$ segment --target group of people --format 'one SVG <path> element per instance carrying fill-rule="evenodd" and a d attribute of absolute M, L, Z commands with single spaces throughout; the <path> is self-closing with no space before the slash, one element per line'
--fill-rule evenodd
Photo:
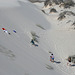
<path fill-rule="evenodd" d="M 54 54 L 52 52 L 48 52 L 50 53 L 50 61 L 53 62 L 57 62 L 55 61 L 54 60 Z M 71 66 L 71 57 L 68 57 L 68 61 L 67 65 L 70 66 Z M 35 44 L 35 40 L 31 39 L 31 41 L 32 45 L 37 46 L 39 45 Z M 59 62 L 58 61 L 58 63 L 59 63 Z"/>
<path fill-rule="evenodd" d="M 71 57 L 68 57 L 67 61 L 68 59 L 67 66 L 71 66 L 74 65 L 75 67 L 75 63 L 72 63 L 72 61 Z M 50 53 L 50 61 L 52 62 L 56 62 L 54 61 L 54 57 L 53 53 Z M 74 59 L 75 59 L 75 58 L 74 57 Z"/>
<path fill-rule="evenodd" d="M 10 35 L 10 33 L 4 28 L 1 29 L 6 33 Z M 16 30 L 14 30 L 12 31 L 16 33 Z"/>

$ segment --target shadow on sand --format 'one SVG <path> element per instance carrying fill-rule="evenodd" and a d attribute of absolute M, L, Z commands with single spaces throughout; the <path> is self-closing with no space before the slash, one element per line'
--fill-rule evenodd
<path fill-rule="evenodd" d="M 74 63 L 73 65 L 70 65 L 74 67 L 75 65 Z"/>
<path fill-rule="evenodd" d="M 51 70 L 55 69 L 51 66 L 47 64 L 46 63 L 46 68 L 50 70 Z"/>
<path fill-rule="evenodd" d="M 54 61 L 55 63 L 60 64 L 62 62 L 58 61 Z"/>

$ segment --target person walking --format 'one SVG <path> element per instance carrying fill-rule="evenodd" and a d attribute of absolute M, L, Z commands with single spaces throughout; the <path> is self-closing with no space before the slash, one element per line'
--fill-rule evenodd
<path fill-rule="evenodd" d="M 53 62 L 54 62 L 54 56 L 52 52 L 50 56 L 50 61 Z"/>
<path fill-rule="evenodd" d="M 68 57 L 68 59 L 67 66 L 71 66 L 71 57 Z"/>
<path fill-rule="evenodd" d="M 35 45 L 33 38 L 31 41 L 32 45 Z"/>
<path fill-rule="evenodd" d="M 2 29 L 5 33 L 10 34 L 5 28 L 2 28 Z"/>
<path fill-rule="evenodd" d="M 17 33 L 16 30 L 13 30 L 13 32 Z"/>
<path fill-rule="evenodd" d="M 37 46 L 39 45 L 35 44 L 35 42 L 32 38 L 31 40 L 32 45 L 39 47 Z"/>

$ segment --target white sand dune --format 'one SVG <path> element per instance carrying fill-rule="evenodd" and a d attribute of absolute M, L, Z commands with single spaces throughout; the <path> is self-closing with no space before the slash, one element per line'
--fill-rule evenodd
<path fill-rule="evenodd" d="M 75 48 L 74 43 L 75 45 L 74 36 L 75 38 L 74 30 L 60 30 L 63 29 L 58 26 L 53 25 L 58 23 L 57 22 L 56 20 L 54 23 L 53 18 L 49 20 L 50 16 L 49 14 L 49 16 L 42 13 L 42 11 L 40 11 L 39 7 L 31 3 L 26 0 L 8 0 L 6 1 L 0 0 L 0 4 L 3 4 L 1 5 L 0 6 L 0 75 L 74 75 L 75 73 L 75 67 L 70 67 L 65 64 L 67 63 L 66 58 L 70 55 L 74 55 L 75 51 Z M 30 42 L 32 38 L 31 32 L 35 33 L 38 40 L 39 41 L 38 46 L 38 47 L 33 46 Z M 55 57 L 55 61 L 59 62 L 61 63 L 51 63 L 49 60 L 49 51 L 53 52 Z M 10 31 L 11 35 L 5 33 L 2 29 L 4 27 L 9 33 Z M 18 33 L 14 33 L 13 30 L 16 30 L 17 32 Z M 40 4 L 39 6 L 41 6 Z M 9 8 L 6 8 L 7 7 Z"/>
<path fill-rule="evenodd" d="M 0 8 L 3 7 L 10 7 L 19 6 L 18 0 L 0 0 Z"/>

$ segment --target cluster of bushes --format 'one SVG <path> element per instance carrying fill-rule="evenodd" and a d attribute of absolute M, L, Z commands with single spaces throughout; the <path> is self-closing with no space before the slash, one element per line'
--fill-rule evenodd
<path fill-rule="evenodd" d="M 58 11 L 54 8 L 53 7 L 50 11 L 50 13 L 54 12 L 55 13 Z"/>
<path fill-rule="evenodd" d="M 38 2 L 44 2 L 46 0 L 28 0 L 33 3 Z"/>
<path fill-rule="evenodd" d="M 54 3 L 58 5 L 59 4 L 63 2 L 63 0 L 46 0 L 44 3 L 45 8 L 47 5 L 51 5 L 50 6 Z"/>
<path fill-rule="evenodd" d="M 49 5 L 51 6 L 52 5 L 50 1 L 51 0 L 46 0 L 44 3 L 45 8 L 48 4 Z"/>
<path fill-rule="evenodd" d="M 72 25 L 73 27 L 74 30 L 75 28 L 75 20 Z"/>
<path fill-rule="evenodd" d="M 67 17 L 64 15 L 70 15 L 68 16 L 72 15 L 75 16 L 75 12 L 74 14 L 72 11 L 65 11 L 61 13 L 60 12 L 58 19 L 58 20 L 62 20 L 63 19 Z"/>
<path fill-rule="evenodd" d="M 36 24 L 36 26 L 44 30 L 45 30 L 45 28 L 38 24 Z"/>
<path fill-rule="evenodd" d="M 75 5 L 75 3 L 71 0 L 70 1 L 64 2 L 64 8 L 70 8 L 70 7 Z"/>
<path fill-rule="evenodd" d="M 72 25 L 74 25 L 75 27 L 75 20 Z"/>
<path fill-rule="evenodd" d="M 66 8 L 70 8 L 70 7 L 75 5 L 75 4 L 73 0 L 63 0 L 65 1 L 61 0 L 46 0 L 44 3 L 45 8 L 48 4 L 50 6 L 54 3 L 57 5 L 61 4 L 62 3 L 63 3 L 63 7 Z"/>

